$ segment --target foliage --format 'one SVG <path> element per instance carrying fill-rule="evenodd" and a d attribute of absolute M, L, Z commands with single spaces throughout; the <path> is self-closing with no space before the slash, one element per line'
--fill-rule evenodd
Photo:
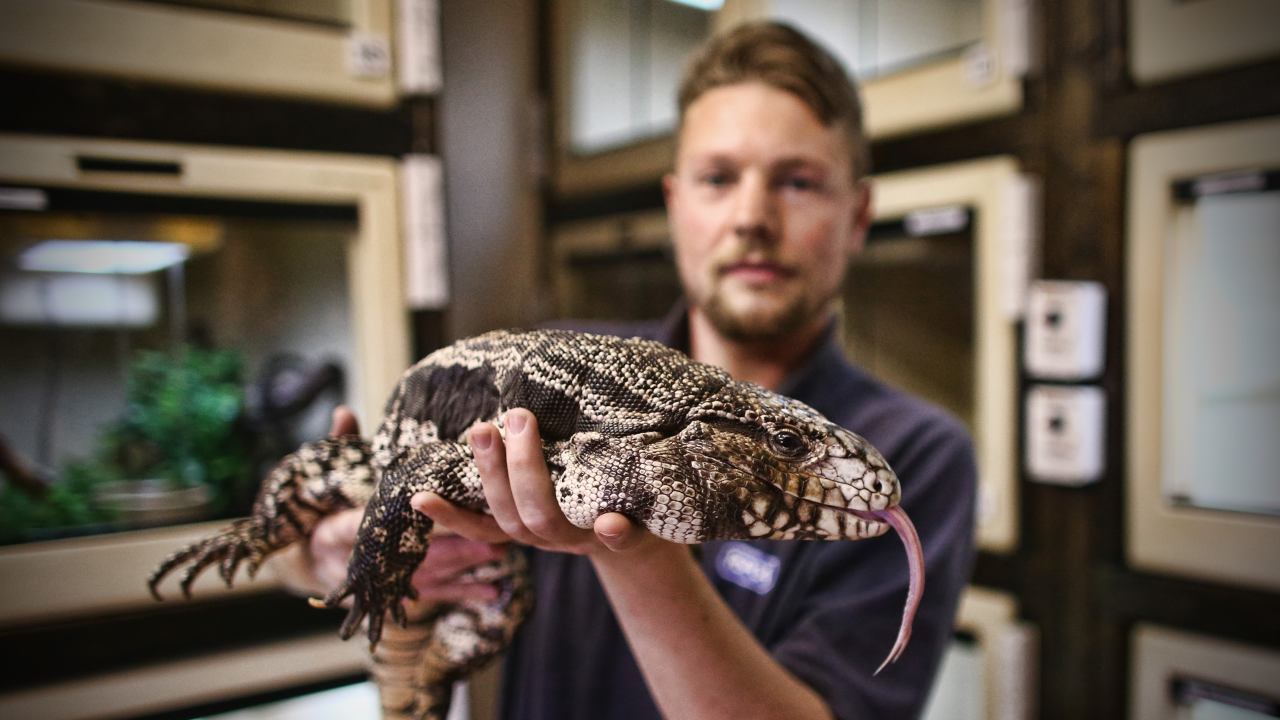
<path fill-rule="evenodd" d="M 108 524 L 115 520 L 114 512 L 93 502 L 93 491 L 100 483 L 117 479 L 111 468 L 95 466 L 86 462 L 70 463 L 61 481 L 52 484 L 44 497 L 35 499 L 12 485 L 0 486 L 0 545 L 38 538 L 40 531 L 54 533 L 67 528 L 82 528 L 86 530 Z"/>
<path fill-rule="evenodd" d="M 216 512 L 226 511 L 234 501 L 246 494 L 252 481 L 248 438 L 243 426 L 243 359 L 239 352 L 185 347 L 175 353 L 141 352 L 129 368 L 126 384 L 126 406 L 120 418 L 104 427 L 95 453 L 89 458 L 68 462 L 59 482 L 53 483 L 45 499 L 33 500 L 11 486 L 0 490 L 0 542 L 11 542 L 37 528 L 64 528 L 112 521 L 110 511 L 93 503 L 94 490 L 105 482 L 122 479 L 160 478 L 176 488 L 207 485 L 213 493 Z"/>

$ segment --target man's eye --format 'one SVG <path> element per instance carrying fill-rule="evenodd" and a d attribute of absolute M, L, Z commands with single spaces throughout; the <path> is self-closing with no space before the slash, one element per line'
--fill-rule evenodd
<path fill-rule="evenodd" d="M 715 187 L 723 187 L 729 185 L 733 179 L 729 173 L 721 172 L 710 172 L 702 175 L 700 179 L 703 184 Z"/>
<path fill-rule="evenodd" d="M 785 188 L 803 191 L 812 191 L 819 188 L 819 183 L 811 178 L 800 176 L 792 176 L 784 179 L 782 184 Z"/>

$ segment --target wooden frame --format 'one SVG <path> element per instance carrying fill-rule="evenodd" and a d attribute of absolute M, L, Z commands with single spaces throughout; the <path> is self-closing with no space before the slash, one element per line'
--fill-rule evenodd
<path fill-rule="evenodd" d="M 1170 687 L 1175 680 L 1199 680 L 1241 692 L 1268 698 L 1271 703 L 1280 703 L 1280 695 L 1276 695 L 1280 676 L 1280 652 L 1147 624 L 1139 624 L 1132 632 L 1132 643 L 1130 677 L 1130 716 L 1136 720 L 1159 720 L 1187 717 L 1177 703 Z"/>
<path fill-rule="evenodd" d="M 1276 562 L 1275 548 L 1280 547 L 1280 519 L 1190 507 L 1175 507 L 1166 503 L 1162 493 L 1164 440 L 1168 420 L 1165 416 L 1164 376 L 1171 361 L 1165 352 L 1165 276 L 1170 260 L 1166 247 L 1172 228 L 1176 206 L 1173 183 L 1206 174 L 1280 166 L 1280 119 L 1275 118 L 1136 137 L 1131 147 L 1129 175 L 1127 369 L 1129 399 L 1127 405 L 1128 466 L 1127 519 L 1127 552 L 1129 561 L 1140 568 L 1280 590 L 1280 566 Z"/>
<path fill-rule="evenodd" d="M 975 321 L 974 433 L 980 476 L 977 533 L 979 548 L 1004 553 L 1016 547 L 1018 535 L 1018 354 L 1016 323 L 1019 318 L 1037 243 L 1035 184 L 1020 172 L 1014 158 L 1000 157 L 873 176 L 873 200 L 876 221 L 901 219 L 914 210 L 954 205 L 974 208 L 975 275 L 974 279 Z"/>
<path fill-rule="evenodd" d="M 356 363 L 350 391 L 361 418 L 380 418 L 384 398 L 409 362 L 409 337 L 402 268 L 397 169 L 395 161 L 352 156 L 11 135 L 0 135 L 0 183 L 93 190 L 108 190 L 219 198 L 278 200 L 303 203 L 350 203 L 358 207 L 359 225 L 348 250 L 348 285 Z M 142 582 L 152 567 L 167 553 L 212 531 L 218 524 L 204 524 L 0 548 L 0 577 L 13 579 L 0 597 L 0 625 L 143 607 L 153 603 Z M 176 174 L 81 171 L 78 161 L 87 158 L 158 164 L 177 168 Z M 202 597 L 222 592 L 210 577 L 197 586 Z M 254 592 L 270 584 L 241 582 L 233 592 Z"/>
<path fill-rule="evenodd" d="M 384 107 L 393 105 L 399 99 L 391 57 L 393 26 L 392 0 L 349 0 L 352 27 L 341 28 L 235 15 L 230 13 L 175 6 L 107 0 L 10 0 L 5 7 L 5 22 L 0 24 L 0 61 L 62 71 L 107 75 L 165 83 Z"/>
<path fill-rule="evenodd" d="M 1275 29 L 1280 21 L 1280 11 L 1272 0 L 1198 0 L 1194 3 L 1172 0 L 1128 0 L 1129 9 L 1130 73 L 1139 84 L 1148 84 L 1280 55 L 1280 34 Z"/>
<path fill-rule="evenodd" d="M 1030 0 L 983 0 L 983 40 L 962 56 L 943 59 L 916 68 L 867 81 L 861 87 L 867 135 L 871 140 L 1017 112 L 1023 105 L 1022 79 L 1030 66 L 1029 28 Z M 639 141 L 621 148 L 585 155 L 574 154 L 570 148 L 569 78 L 571 18 L 567 17 L 566 2 L 551 2 L 550 36 L 553 85 L 552 184 L 555 195 L 565 198 L 655 183 L 671 166 L 675 150 L 674 138 L 670 135 Z M 713 19 L 713 30 L 720 31 L 742 21 L 776 15 L 769 0 L 727 0 Z"/>

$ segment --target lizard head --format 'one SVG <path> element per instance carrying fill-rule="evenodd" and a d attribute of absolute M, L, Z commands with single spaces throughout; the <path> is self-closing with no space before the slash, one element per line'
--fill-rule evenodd
<path fill-rule="evenodd" d="M 890 529 L 883 512 L 898 505 L 902 496 L 898 478 L 878 450 L 862 437 L 835 424 L 806 405 L 747 383 L 733 383 L 693 409 L 679 435 L 682 452 L 708 492 L 719 499 L 718 537 L 794 539 L 858 539 L 882 535 Z"/>
<path fill-rule="evenodd" d="M 883 535 L 892 527 L 902 540 L 908 556 L 909 585 L 903 617 L 896 642 L 877 672 L 900 656 L 907 645 L 924 586 L 924 554 L 917 532 L 900 505 L 901 487 L 898 478 L 880 452 L 864 438 L 833 423 L 808 406 L 748 383 L 730 383 L 694 409 L 677 437 L 685 460 L 705 494 L 704 505 L 720 510 L 708 519 L 708 534 L 721 538 L 860 539 Z"/>

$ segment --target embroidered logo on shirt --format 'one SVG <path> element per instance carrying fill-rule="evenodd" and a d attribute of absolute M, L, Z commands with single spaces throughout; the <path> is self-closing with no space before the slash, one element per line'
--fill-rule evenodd
<path fill-rule="evenodd" d="M 781 564 L 780 559 L 744 543 L 728 542 L 721 547 L 715 563 L 717 573 L 727 581 L 758 594 L 763 595 L 771 591 L 776 584 Z"/>

